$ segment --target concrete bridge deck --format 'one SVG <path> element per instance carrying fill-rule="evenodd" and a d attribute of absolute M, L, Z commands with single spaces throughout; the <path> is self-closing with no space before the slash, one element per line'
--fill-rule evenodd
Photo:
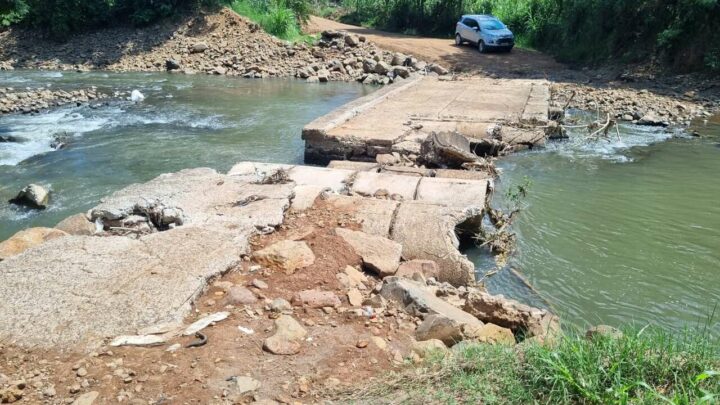
<path fill-rule="evenodd" d="M 544 132 L 533 127 L 547 124 L 550 94 L 548 82 L 539 80 L 500 80 L 484 78 L 471 78 L 459 80 L 446 80 L 435 77 L 418 77 L 385 88 L 348 104 L 308 124 L 303 131 L 303 138 L 306 142 L 305 162 L 326 163 L 331 160 L 373 160 L 377 154 L 396 152 L 407 154 L 418 154 L 421 142 L 432 132 L 457 131 L 473 141 L 487 138 L 487 127 L 492 124 L 501 124 L 503 128 L 503 141 L 511 145 L 534 145 L 544 141 Z"/>

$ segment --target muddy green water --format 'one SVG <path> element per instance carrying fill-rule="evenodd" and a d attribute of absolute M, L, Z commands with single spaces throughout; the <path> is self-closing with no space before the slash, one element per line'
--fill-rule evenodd
<path fill-rule="evenodd" d="M 567 320 L 579 326 L 603 323 L 617 326 L 633 324 L 641 327 L 648 324 L 675 329 L 704 325 L 720 299 L 720 125 L 709 124 L 699 129 L 707 138 L 668 138 L 665 132 L 630 126 L 623 127 L 623 141 L 583 143 L 576 134 L 569 142 L 554 143 L 543 151 L 522 153 L 508 158 L 501 163 L 506 175 L 500 190 L 528 175 L 533 182 L 526 208 L 515 225 L 519 238 L 519 253 L 512 263 L 536 289 L 537 294 L 532 293 L 508 273 L 489 281 L 491 289 L 535 303 L 543 299 Z M 716 333 L 720 331 L 717 315 L 711 326 Z"/>
<path fill-rule="evenodd" d="M 21 89 L 28 87 L 76 88 L 94 85 L 107 92 L 139 90 L 147 97 L 143 103 L 135 104 L 128 101 L 113 102 L 100 108 L 69 107 L 33 116 L 13 115 L 0 117 L 0 133 L 25 138 L 21 144 L 0 143 L 0 241 L 21 229 L 32 226 L 53 226 L 63 218 L 94 206 L 100 198 L 129 184 L 148 181 L 160 174 L 195 167 L 209 167 L 227 171 L 234 163 L 245 160 L 287 163 L 302 163 L 303 142 L 298 135 L 305 124 L 341 105 L 374 90 L 366 86 L 349 83 L 308 84 L 293 80 L 258 80 L 234 79 L 197 75 L 73 73 L 72 72 L 0 72 L 0 86 Z M 42 212 L 27 211 L 10 206 L 5 202 L 27 183 L 39 183 L 53 189 L 52 207 Z M 54 151 L 49 146 L 55 134 L 66 134 L 71 139 L 66 149 Z"/>

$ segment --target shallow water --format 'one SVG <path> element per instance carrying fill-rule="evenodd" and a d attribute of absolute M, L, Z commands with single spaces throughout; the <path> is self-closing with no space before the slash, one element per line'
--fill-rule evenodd
<path fill-rule="evenodd" d="M 678 330 L 687 327 L 704 326 L 720 299 L 720 150 L 720 125 L 710 124 L 699 129 L 707 138 L 668 138 L 669 134 L 662 131 L 631 126 L 623 127 L 622 141 L 583 143 L 577 133 L 570 141 L 554 143 L 544 151 L 528 152 L 509 157 L 500 163 L 505 173 L 499 192 L 526 176 L 532 180 L 532 189 L 526 201 L 527 206 L 515 224 L 519 239 L 518 254 L 510 264 L 520 271 L 535 289 L 535 294 L 508 272 L 488 282 L 492 290 L 550 307 L 576 325 L 599 324 L 644 326 L 649 324 Z M 711 328 L 720 332 L 717 315 Z"/>
<path fill-rule="evenodd" d="M 0 117 L 0 133 L 26 138 L 24 143 L 0 143 L 0 241 L 29 226 L 53 226 L 63 218 L 94 206 L 100 198 L 129 184 L 148 181 L 160 174 L 195 167 L 209 167 L 227 171 L 234 163 L 245 160 L 290 163 L 302 163 L 303 142 L 300 138 L 301 128 L 311 120 L 373 90 L 360 84 L 334 83 L 312 85 L 292 80 L 255 80 L 223 78 L 200 75 L 73 73 L 0 71 L 0 87 L 26 88 L 50 85 L 54 88 L 76 88 L 94 85 L 109 93 L 138 89 L 148 98 L 141 104 L 121 101 L 95 109 L 87 107 L 68 107 L 37 115 L 13 115 Z M 53 201 L 48 211 L 36 212 L 16 208 L 4 203 L 30 182 L 51 187 Z M 67 148 L 54 152 L 49 146 L 55 134 L 67 134 L 71 140 Z"/>

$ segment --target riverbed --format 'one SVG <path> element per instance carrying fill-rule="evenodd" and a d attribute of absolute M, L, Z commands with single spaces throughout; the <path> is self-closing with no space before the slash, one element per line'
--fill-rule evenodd
<path fill-rule="evenodd" d="M 571 140 L 551 143 L 545 150 L 519 153 L 501 161 L 500 166 L 504 171 L 498 194 L 512 184 L 518 184 L 526 177 L 532 180 L 531 190 L 515 226 L 518 237 L 518 253 L 509 265 L 519 271 L 535 290 L 531 290 L 509 272 L 488 281 L 490 289 L 540 305 L 549 306 L 569 322 L 581 327 L 590 324 L 657 326 L 673 330 L 706 325 L 720 301 L 720 183 L 720 125 L 700 122 L 697 128 L 704 138 L 676 137 L 664 130 L 628 125 L 622 126 L 622 140 L 585 142 L 580 131 L 571 134 Z M 720 332 L 717 313 L 710 324 L 715 331 Z"/>
<path fill-rule="evenodd" d="M 720 185 L 720 125 L 699 123 L 703 138 L 694 138 L 662 129 L 623 125 L 621 138 L 586 143 L 580 131 L 573 132 L 569 140 L 548 143 L 547 148 L 519 153 L 499 160 L 502 173 L 497 194 L 527 177 L 533 183 L 515 227 L 518 237 L 518 253 L 509 264 L 519 275 L 506 271 L 486 280 L 489 290 L 553 309 L 570 324 L 655 325 L 676 330 L 704 323 L 720 300 Z M 12 115 L 0 117 L 0 134 L 24 138 L 24 142 L 0 144 L 0 201 L 6 201 L 29 182 L 47 186 L 54 192 L 51 207 L 39 213 L 0 203 L 0 241 L 30 226 L 52 226 L 62 219 L 96 205 L 101 198 L 129 184 L 147 181 L 162 173 L 203 166 L 225 171 L 240 160 L 302 164 L 303 146 L 299 133 L 305 124 L 339 106 L 375 89 L 351 83 L 308 84 L 291 80 L 252 80 L 186 75 L 31 72 L 0 72 L 0 87 L 46 87 L 68 89 L 93 86 L 106 93 L 140 91 L 147 97 L 141 104 L 122 99 L 98 106 L 65 107 L 36 115 Z M 67 146 L 59 151 L 49 147 L 55 134 L 67 138 Z M 481 269 L 489 262 L 477 249 L 468 253 Z"/>
<path fill-rule="evenodd" d="M 0 202 L 0 241 L 20 230 L 32 226 L 53 226 L 65 217 L 91 208 L 103 197 L 129 184 L 148 181 L 160 174 L 195 167 L 209 167 L 223 171 L 240 161 L 258 161 L 282 163 L 303 163 L 303 143 L 299 135 L 303 125 L 345 103 L 373 91 L 373 87 L 352 83 L 330 83 L 309 85 L 295 80 L 254 80 L 197 75 L 90 73 L 14 71 L 0 73 L 0 87 L 33 88 L 48 86 L 52 89 L 73 89 L 97 86 L 98 90 L 110 94 L 139 90 L 146 96 L 145 102 L 135 104 L 123 98 L 98 107 L 66 107 L 35 115 L 14 114 L 0 117 L 0 134 L 24 138 L 21 143 L 0 143 L 0 201 L 6 202 L 28 183 L 37 183 L 52 189 L 51 208 L 41 212 L 29 211 Z M 67 138 L 67 147 L 54 151 L 50 145 L 57 134 Z"/>

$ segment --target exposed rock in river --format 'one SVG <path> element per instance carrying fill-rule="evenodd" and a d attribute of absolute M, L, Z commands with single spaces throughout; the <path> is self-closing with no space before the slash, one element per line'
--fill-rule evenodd
<path fill-rule="evenodd" d="M 35 184 L 30 184 L 24 188 L 12 199 L 9 202 L 16 205 L 24 206 L 36 209 L 44 209 L 48 206 L 50 198 L 50 192 L 42 186 Z"/>

